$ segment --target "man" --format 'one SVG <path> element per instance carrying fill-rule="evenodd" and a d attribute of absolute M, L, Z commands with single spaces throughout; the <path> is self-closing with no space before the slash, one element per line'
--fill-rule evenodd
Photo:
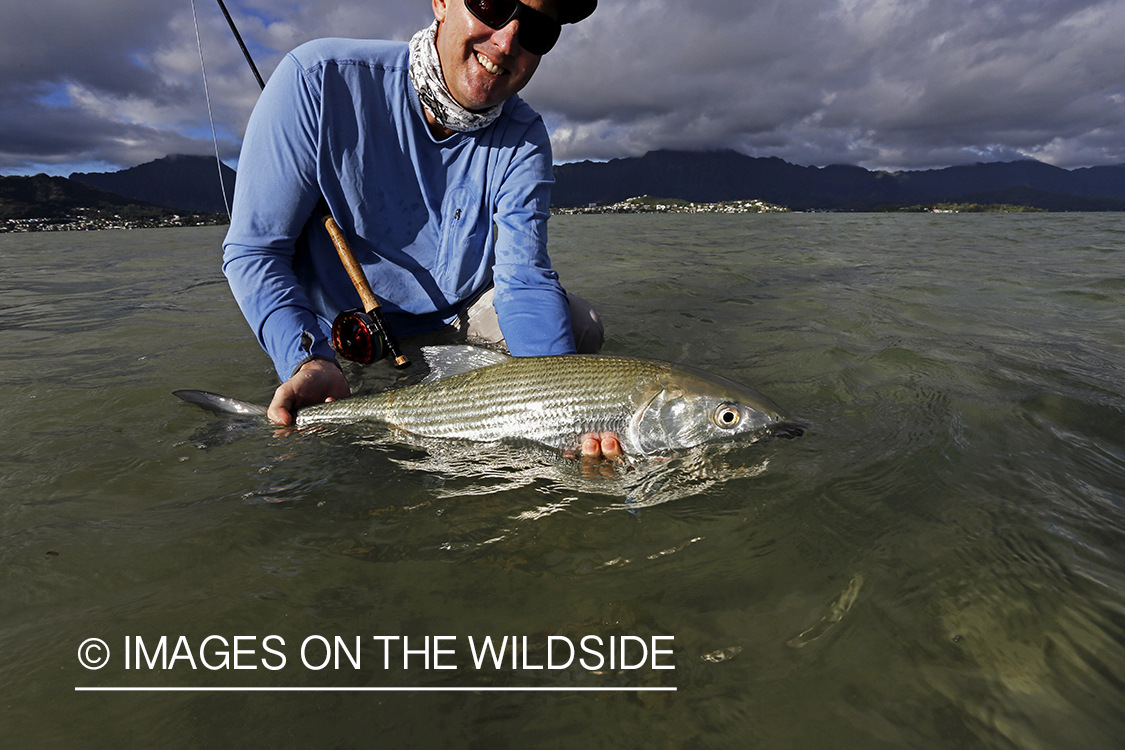
<path fill-rule="evenodd" d="M 590 308 L 564 292 L 546 254 L 546 226 L 552 180 L 550 143 L 542 119 L 515 94 L 526 85 L 565 24 L 581 21 L 593 12 L 597 0 L 432 0 L 435 21 L 406 44 L 380 41 L 332 39 L 309 42 L 290 53 L 272 75 L 249 122 L 241 156 L 231 226 L 224 244 L 224 269 L 236 300 L 283 381 L 268 408 L 271 419 L 289 425 L 299 407 L 345 397 L 351 392 L 330 345 L 331 322 L 340 310 L 359 307 L 359 299 L 314 211 L 321 195 L 347 234 L 392 330 L 401 338 L 456 327 L 471 337 L 479 329 L 495 328 L 511 353 L 521 356 L 575 353 L 575 331 L 580 331 L 587 351 L 601 348 L 600 324 Z M 614 435 L 583 436 L 584 455 L 620 455 Z M 572 306 L 581 311 L 572 330 Z"/>

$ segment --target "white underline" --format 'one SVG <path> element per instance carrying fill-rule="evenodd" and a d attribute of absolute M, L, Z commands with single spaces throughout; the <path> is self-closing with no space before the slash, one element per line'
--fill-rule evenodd
<path fill-rule="evenodd" d="M 677 691 L 677 687 L 622 687 L 618 686 L 604 687 L 414 687 L 202 687 L 166 686 L 164 687 L 74 687 L 75 692 L 640 692 Z"/>

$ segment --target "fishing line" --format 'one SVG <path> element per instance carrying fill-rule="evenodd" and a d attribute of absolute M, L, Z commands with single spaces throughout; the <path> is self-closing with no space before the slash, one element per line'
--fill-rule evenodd
<path fill-rule="evenodd" d="M 396 367 L 403 368 L 411 364 L 409 359 L 402 353 L 383 316 L 380 303 L 374 294 L 361 266 L 356 259 L 345 234 L 333 217 L 326 199 L 321 195 L 317 207 L 322 222 L 364 306 L 360 309 L 342 311 L 333 323 L 332 344 L 335 350 L 345 357 L 365 364 L 369 364 L 389 354 Z M 261 89 L 265 84 L 223 0 L 217 1 Z M 202 68 L 203 56 L 197 19 L 195 27 Z M 213 116 L 210 116 L 217 161 L 218 147 Z M 196 18 L 195 1 L 191 0 L 194 20 Z M 211 112 L 209 94 L 207 98 L 209 117 Z M 206 72 L 204 68 L 204 85 L 207 92 Z M 226 202 L 226 193 L 224 185 L 224 202 Z M 228 217 L 231 210 L 227 204 Z M 220 183 L 222 178 L 220 162 Z"/>
<path fill-rule="evenodd" d="M 209 93 L 207 77 L 196 9 L 195 0 L 191 0 L 191 5 L 196 38 L 203 79 L 206 103 L 213 137 L 218 174 L 225 207 L 229 220 L 231 215 L 230 207 L 222 171 L 222 163 L 220 157 L 216 130 Z M 255 75 L 258 75 L 255 68 Z"/>

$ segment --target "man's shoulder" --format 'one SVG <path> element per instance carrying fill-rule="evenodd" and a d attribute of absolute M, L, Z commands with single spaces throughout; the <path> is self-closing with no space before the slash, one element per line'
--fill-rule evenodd
<path fill-rule="evenodd" d="M 339 64 L 356 64 L 394 69 L 398 68 L 407 69 L 409 62 L 409 49 L 407 43 L 383 40 L 337 38 L 322 38 L 307 42 L 294 49 L 290 54 L 304 70 L 310 70 L 324 65 Z"/>
<path fill-rule="evenodd" d="M 541 121 L 541 116 L 517 94 L 511 96 L 504 104 L 504 113 L 512 122 L 527 125 L 531 125 L 537 121 Z"/>

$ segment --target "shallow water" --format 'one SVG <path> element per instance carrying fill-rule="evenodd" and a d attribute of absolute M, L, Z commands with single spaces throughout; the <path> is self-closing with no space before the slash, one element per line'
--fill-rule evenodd
<path fill-rule="evenodd" d="M 607 322 L 607 351 L 692 363 L 756 387 L 812 426 L 804 437 L 682 456 L 666 465 L 604 475 L 542 451 L 411 442 L 358 429 L 291 435 L 220 420 L 170 396 L 178 388 L 202 388 L 263 402 L 275 386 L 272 368 L 251 337 L 218 270 L 221 228 L 0 236 L 0 343 L 5 354 L 0 442 L 0 671 L 5 733 L 19 747 L 215 746 L 452 747 L 1117 748 L 1125 732 L 1125 218 L 1121 215 L 787 215 L 556 216 L 551 223 L 552 256 L 568 288 L 592 300 Z M 671 650 L 630 670 L 593 662 L 548 670 L 548 643 L 578 645 L 585 636 Z M 485 637 L 528 639 L 516 663 L 474 665 L 472 649 Z M 88 687 L 316 688 L 307 692 L 85 692 Z M 102 638 L 110 653 L 103 669 L 84 669 L 77 652 L 88 638 Z M 382 387 L 395 377 L 387 367 L 349 373 L 358 388 Z M 317 635 L 360 655 L 320 668 L 325 652 Z M 164 635 L 171 663 L 163 670 L 155 648 Z M 639 483 L 650 503 L 623 502 Z M 422 654 L 426 635 L 449 652 Z M 399 641 L 374 637 L 410 637 L 406 669 Z"/>

